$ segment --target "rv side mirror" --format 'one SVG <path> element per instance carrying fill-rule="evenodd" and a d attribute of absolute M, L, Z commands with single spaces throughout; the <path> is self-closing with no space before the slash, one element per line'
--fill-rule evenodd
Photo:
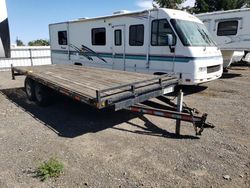
<path fill-rule="evenodd" d="M 174 46 L 174 38 L 172 34 L 167 34 L 167 44 L 170 46 Z"/>
<path fill-rule="evenodd" d="M 166 40 L 168 41 L 166 41 L 169 46 L 170 50 L 171 53 L 175 53 L 175 47 L 172 47 L 175 45 L 174 36 L 171 34 L 167 34 Z"/>

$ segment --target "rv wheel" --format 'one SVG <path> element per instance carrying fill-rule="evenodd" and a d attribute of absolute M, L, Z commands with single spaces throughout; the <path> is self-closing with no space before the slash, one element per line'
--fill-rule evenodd
<path fill-rule="evenodd" d="M 24 85 L 25 85 L 25 91 L 28 99 L 32 101 L 35 101 L 36 97 L 35 96 L 35 92 L 34 81 L 31 79 L 27 77 L 26 77 Z"/>
<path fill-rule="evenodd" d="M 81 66 L 82 66 L 82 63 L 79 63 L 75 62 L 74 65 Z"/>
<path fill-rule="evenodd" d="M 229 71 L 227 67 L 223 68 L 223 73 L 228 73 Z"/>
<path fill-rule="evenodd" d="M 49 89 L 45 86 L 41 84 L 37 83 L 35 85 L 35 93 L 36 101 L 37 105 L 42 106 L 46 106 L 50 104 L 50 98 L 51 100 L 50 93 Z"/>

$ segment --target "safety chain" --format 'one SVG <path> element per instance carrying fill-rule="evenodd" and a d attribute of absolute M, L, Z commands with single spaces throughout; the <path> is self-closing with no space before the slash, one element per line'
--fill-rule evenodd
<path fill-rule="evenodd" d="M 184 108 L 185 110 L 189 112 L 189 113 L 192 118 L 192 122 L 196 135 L 199 135 L 199 137 L 204 130 L 204 127 L 205 121 L 207 117 L 207 114 L 203 114 L 202 116 L 202 120 L 203 121 L 199 122 L 200 126 L 199 126 L 197 121 L 196 123 L 194 120 L 194 114 L 200 114 L 199 110 L 195 108 L 192 108 L 192 109 L 188 107 L 187 106 L 184 102 L 185 107 L 184 105 Z"/>

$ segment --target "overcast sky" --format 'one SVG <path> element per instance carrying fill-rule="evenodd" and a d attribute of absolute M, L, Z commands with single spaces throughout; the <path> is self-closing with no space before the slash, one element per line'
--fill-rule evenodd
<path fill-rule="evenodd" d="M 194 6 L 195 0 L 188 0 L 182 4 L 185 6 Z"/>

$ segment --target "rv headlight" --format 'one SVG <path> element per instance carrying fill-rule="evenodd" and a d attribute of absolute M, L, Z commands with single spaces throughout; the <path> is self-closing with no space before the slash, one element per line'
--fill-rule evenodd
<path fill-rule="evenodd" d="M 203 72 L 207 71 L 207 67 L 199 67 L 199 72 Z"/>

